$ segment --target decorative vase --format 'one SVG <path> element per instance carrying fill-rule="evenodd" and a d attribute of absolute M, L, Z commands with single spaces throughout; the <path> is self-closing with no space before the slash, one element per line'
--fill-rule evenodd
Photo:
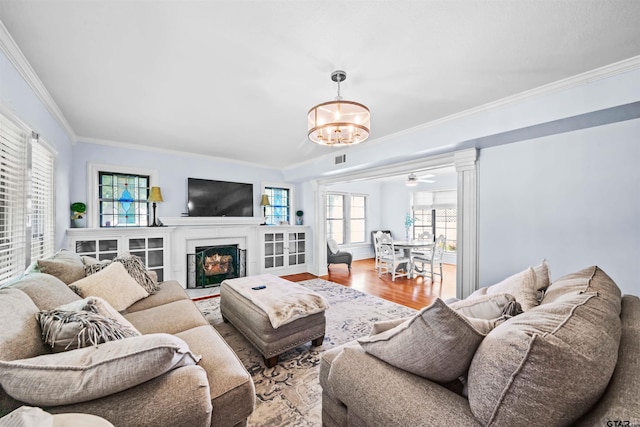
<path fill-rule="evenodd" d="M 303 225 L 303 216 L 297 216 L 296 219 L 296 225 Z"/>

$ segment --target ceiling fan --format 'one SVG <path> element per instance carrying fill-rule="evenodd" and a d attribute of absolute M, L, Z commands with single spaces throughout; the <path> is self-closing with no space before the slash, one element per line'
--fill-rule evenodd
<path fill-rule="evenodd" d="M 427 178 L 432 178 L 436 176 L 432 174 L 429 174 L 418 177 L 416 174 L 412 173 L 407 177 L 406 183 L 404 183 L 408 186 L 417 186 L 419 182 L 430 183 L 434 183 L 437 181 L 433 180 Z"/>

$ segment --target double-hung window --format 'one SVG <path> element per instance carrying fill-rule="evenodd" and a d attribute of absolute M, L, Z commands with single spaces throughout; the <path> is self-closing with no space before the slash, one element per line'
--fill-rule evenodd
<path fill-rule="evenodd" d="M 0 284 L 21 273 L 31 261 L 52 255 L 54 251 L 55 241 L 55 213 L 54 155 L 52 150 L 33 132 L 16 120 L 0 114 Z"/>
<path fill-rule="evenodd" d="M 328 193 L 326 201 L 326 224 L 327 238 L 333 239 L 339 244 L 353 244 L 366 242 L 366 231 L 367 227 L 366 208 L 367 199 L 366 195 L 335 193 Z"/>

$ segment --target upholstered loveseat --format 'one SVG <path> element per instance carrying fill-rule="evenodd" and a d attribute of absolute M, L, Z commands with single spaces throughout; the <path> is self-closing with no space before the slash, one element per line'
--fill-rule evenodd
<path fill-rule="evenodd" d="M 474 304 L 473 298 L 491 298 L 492 287 L 482 289 L 462 302 L 437 301 L 412 318 L 376 324 L 370 336 L 325 352 L 321 360 L 320 381 L 323 389 L 322 418 L 324 426 L 567 426 L 631 426 L 640 424 L 640 298 L 629 295 L 622 296 L 616 284 L 598 267 L 591 267 L 549 283 L 547 263 L 519 274 L 509 285 L 516 301 L 521 299 L 524 313 L 484 322 L 488 329 L 481 331 L 473 326 L 476 319 L 464 316 L 456 307 Z M 421 347 L 413 343 L 427 336 L 439 335 L 442 340 L 435 349 L 431 342 Z M 529 292 L 518 291 L 517 286 L 526 286 Z M 440 316 L 449 316 L 445 322 L 438 324 Z M 468 336 L 459 336 L 459 329 L 464 329 Z M 495 285 L 503 293 L 506 287 Z M 443 325 L 449 329 L 441 333 Z M 468 349 L 470 341 L 475 347 Z"/>
<path fill-rule="evenodd" d="M 255 404 L 255 391 L 252 379 L 234 352 L 202 315 L 177 281 L 167 281 L 157 284 L 151 295 L 141 286 L 137 290 L 135 281 L 118 263 L 84 278 L 85 261 L 75 254 L 64 251 L 41 263 L 42 269 L 58 275 L 35 272 L 28 274 L 0 289 L 0 406 L 0 417 L 21 406 L 38 406 L 51 413 L 81 412 L 103 417 L 117 427 L 164 426 L 245 426 Z M 76 341 L 57 352 L 42 338 L 43 313 L 60 315 L 58 308 L 84 304 L 82 292 L 93 294 L 102 288 L 104 300 L 111 300 L 124 319 L 117 324 L 130 324 L 131 336 L 76 349 Z M 134 296 L 120 286 L 127 281 Z M 140 289 L 149 296 L 140 297 Z"/>

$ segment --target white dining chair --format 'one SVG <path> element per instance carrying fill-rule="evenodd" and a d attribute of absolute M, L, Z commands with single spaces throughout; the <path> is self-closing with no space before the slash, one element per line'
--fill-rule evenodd
<path fill-rule="evenodd" d="M 420 248 L 416 249 L 412 249 L 411 256 L 431 257 L 432 252 L 432 248 Z M 418 235 L 417 240 L 433 242 L 433 235 L 430 231 L 425 231 Z"/>
<path fill-rule="evenodd" d="M 374 242 L 375 262 L 375 268 L 377 271 L 379 263 L 380 259 L 379 250 L 379 241 L 380 237 L 383 233 L 382 231 L 378 231 L 374 233 L 373 238 Z"/>
<path fill-rule="evenodd" d="M 446 240 L 443 234 L 436 239 L 436 241 L 430 256 L 417 256 L 419 255 L 412 256 L 412 262 L 419 274 L 424 277 L 429 277 L 433 283 L 434 281 L 434 275 L 439 275 L 441 284 L 440 289 L 440 295 L 442 290 L 442 281 L 443 277 L 442 262 Z M 439 267 L 439 273 L 435 273 L 435 267 Z"/>
<path fill-rule="evenodd" d="M 396 251 L 393 241 L 390 235 L 384 233 L 378 238 L 379 246 L 378 276 L 381 277 L 384 269 L 384 273 L 391 273 L 393 282 L 396 277 L 407 277 L 409 274 L 410 257 L 404 255 Z M 401 264 L 405 264 L 405 270 L 399 273 L 398 268 Z"/>

